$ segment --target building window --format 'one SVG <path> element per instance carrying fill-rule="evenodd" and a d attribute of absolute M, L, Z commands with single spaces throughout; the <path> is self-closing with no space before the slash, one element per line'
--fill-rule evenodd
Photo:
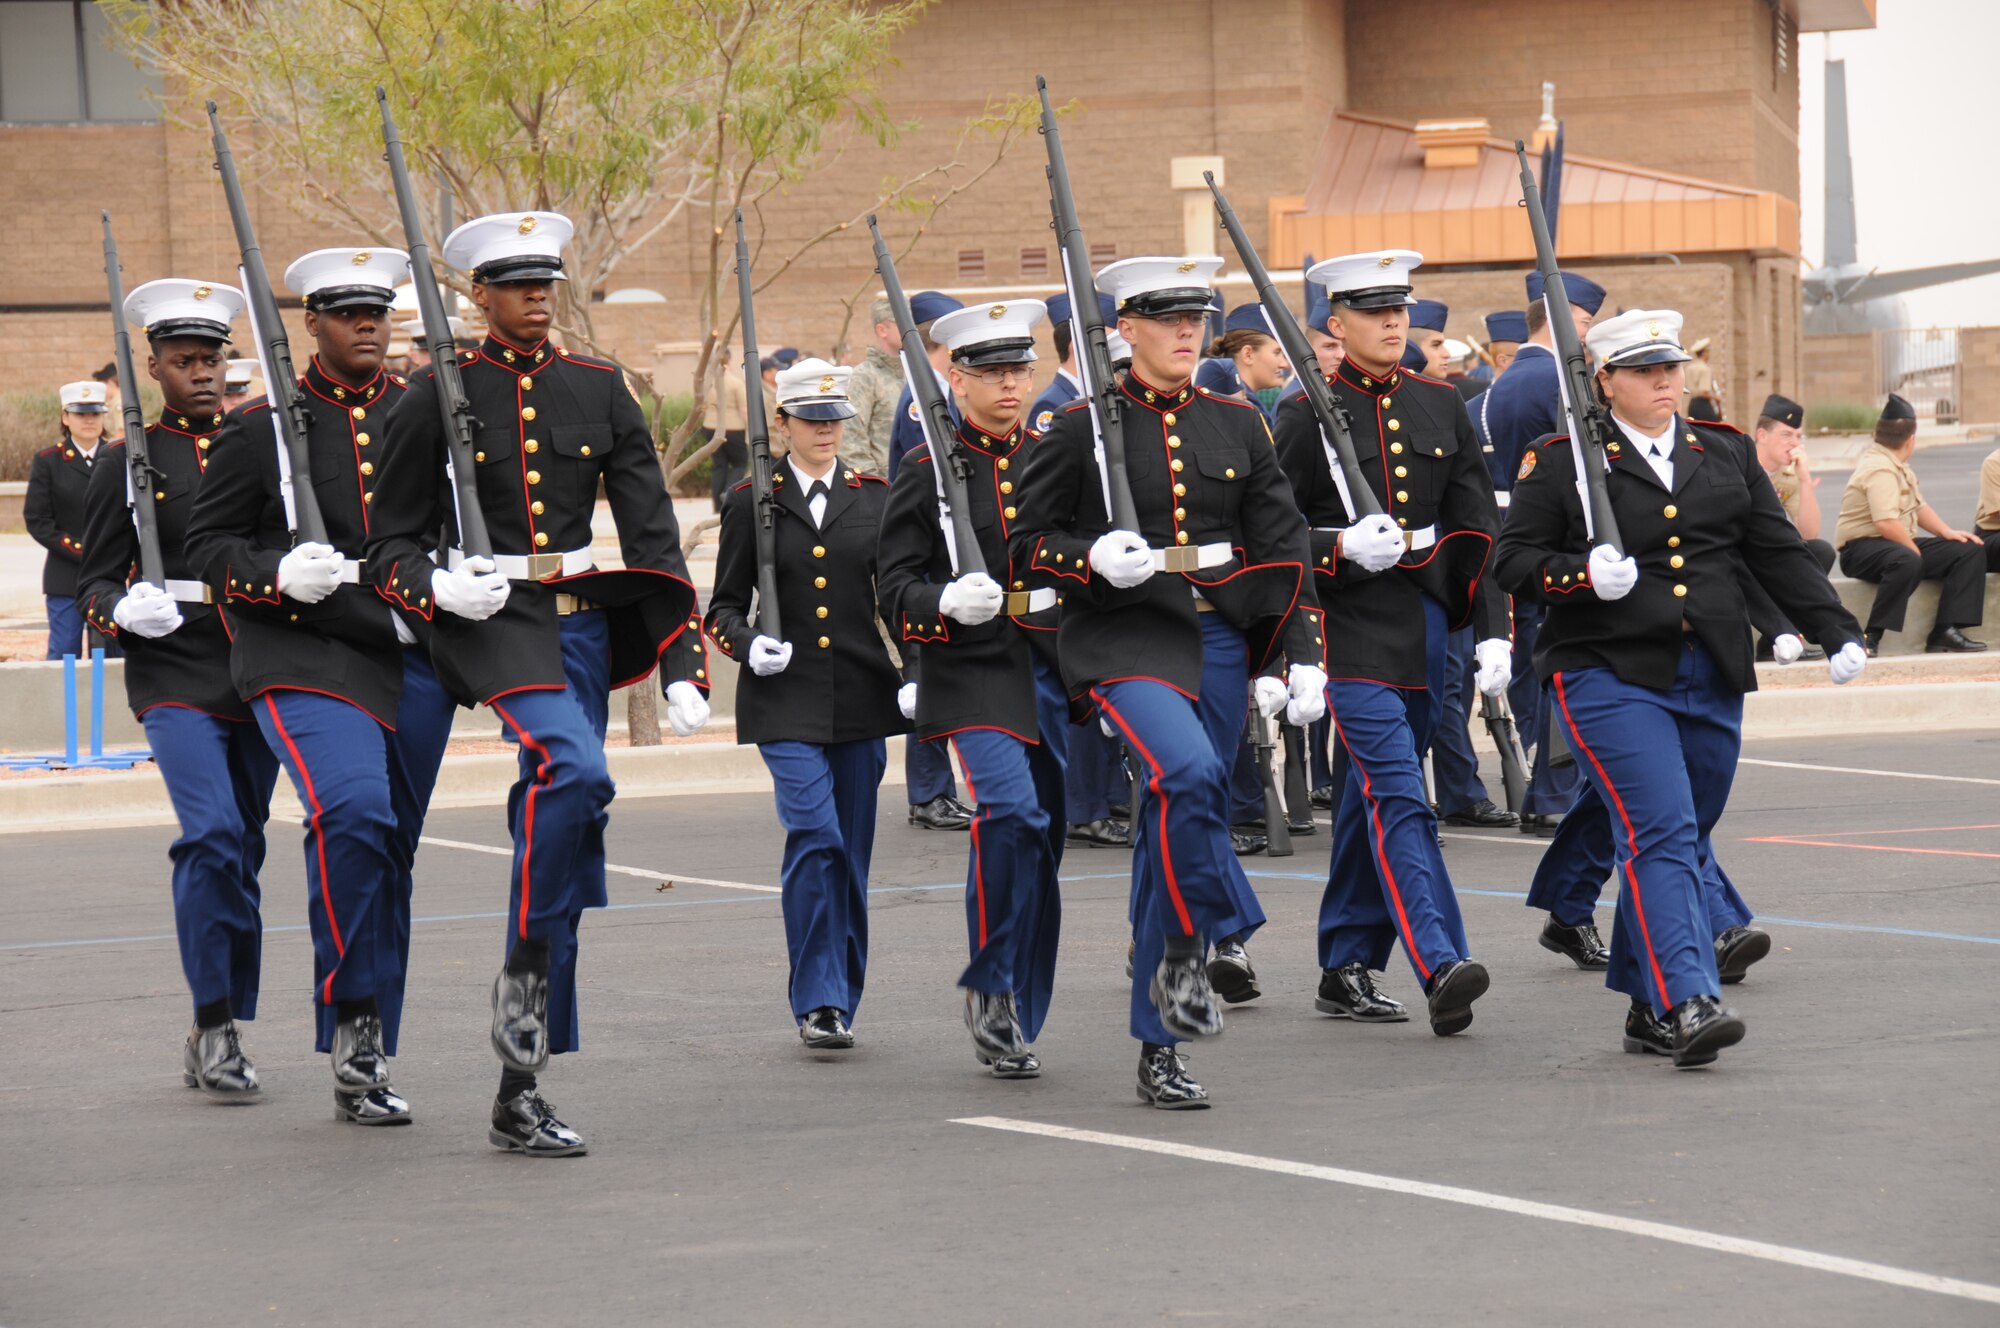
<path fill-rule="evenodd" d="M 960 280 L 983 279 L 986 274 L 985 256 L 983 249 L 958 250 L 957 261 L 957 275 Z"/>
<path fill-rule="evenodd" d="M 1791 62 L 1791 50 L 1793 35 L 1791 19 L 1781 4 L 1773 4 L 1772 9 L 1773 59 L 1772 70 L 1772 85 L 1774 90 L 1782 90 L 1785 86 Z"/>
<path fill-rule="evenodd" d="M 1020 275 L 1024 277 L 1045 278 L 1049 273 L 1048 251 L 1044 245 L 1020 248 Z"/>
<path fill-rule="evenodd" d="M 27 123 L 129 122 L 157 120 L 156 100 L 161 85 L 156 73 L 138 68 L 115 44 L 108 19 L 92 0 L 0 0 L 0 122 Z"/>
<path fill-rule="evenodd" d="M 1115 243 L 1097 243 L 1089 245 L 1089 259 L 1093 269 L 1107 265 L 1117 260 L 1117 251 Z"/>

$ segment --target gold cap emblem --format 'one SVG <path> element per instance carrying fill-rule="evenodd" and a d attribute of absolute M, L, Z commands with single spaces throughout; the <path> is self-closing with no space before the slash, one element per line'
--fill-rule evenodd
<path fill-rule="evenodd" d="M 197 287 L 192 293 L 192 298 L 196 300 L 205 300 L 213 293 L 209 286 L 203 285 Z"/>
<path fill-rule="evenodd" d="M 527 235 L 536 230 L 538 223 L 534 216 L 530 215 L 522 218 L 517 228 L 518 234 Z"/>
<path fill-rule="evenodd" d="M 1384 268 L 1388 268 L 1394 265 L 1395 260 L 1393 256 L 1389 255 L 1385 255 L 1378 260 L 1378 266 Z"/>
<path fill-rule="evenodd" d="M 823 393 L 831 393 L 836 390 L 837 380 L 834 375 L 825 375 L 819 381 L 819 391 Z"/>
<path fill-rule="evenodd" d="M 1186 273 L 1191 271 L 1198 266 L 1197 262 L 1192 259 L 1179 265 L 1176 270 L 1180 273 Z"/>
<path fill-rule="evenodd" d="M 989 319 L 996 320 L 1001 318 L 1006 314 L 1007 308 L 1004 304 L 995 304 L 989 308 L 988 315 Z"/>
<path fill-rule="evenodd" d="M 367 265 L 372 260 L 372 254 L 368 251 L 356 251 L 351 260 L 352 265 L 359 267 Z"/>
<path fill-rule="evenodd" d="M 1659 338 L 1663 333 L 1663 324 L 1656 320 L 1654 321 L 1649 321 L 1646 326 L 1646 332 L 1649 337 Z"/>

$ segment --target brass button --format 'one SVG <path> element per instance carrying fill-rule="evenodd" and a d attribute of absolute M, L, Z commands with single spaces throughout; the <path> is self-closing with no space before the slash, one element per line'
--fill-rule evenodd
<path fill-rule="evenodd" d="M 815 588 L 824 589 L 828 583 L 824 576 L 815 577 Z"/>
<path fill-rule="evenodd" d="M 1673 588 L 1673 592 L 1676 597 L 1685 597 L 1687 593 L 1687 587 L 1683 584 L 1676 584 Z"/>
<path fill-rule="evenodd" d="M 522 407 L 521 416 L 523 420 L 532 422 L 536 417 L 536 412 L 534 407 L 530 406 Z"/>
<path fill-rule="evenodd" d="M 525 451 L 531 454 L 537 453 L 539 449 L 539 444 L 538 440 L 530 438 L 525 441 L 524 446 Z"/>
<path fill-rule="evenodd" d="M 1176 540 L 1177 544 L 1186 544 L 1189 538 L 1187 532 L 1181 531 L 1176 534 Z"/>
<path fill-rule="evenodd" d="M 543 547 L 547 545 L 548 541 L 548 534 L 545 532 L 538 532 L 534 538 L 534 542 L 537 547 Z"/>
<path fill-rule="evenodd" d="M 1232 479 L 1236 477 L 1236 471 L 1232 468 L 1227 468 L 1225 471 L 1225 478 Z"/>
<path fill-rule="evenodd" d="M 1398 490 L 1395 494 L 1396 501 L 1405 503 L 1409 501 L 1409 497 L 1406 490 Z"/>
<path fill-rule="evenodd" d="M 1187 486 L 1183 483 L 1175 483 L 1173 491 L 1177 498 L 1185 496 L 1187 492 Z"/>
<path fill-rule="evenodd" d="M 364 504 L 372 504 L 373 492 L 364 493 Z"/>
<path fill-rule="evenodd" d="M 359 467 L 360 473 L 364 476 L 369 476 L 373 474 L 374 466 L 368 462 L 364 462 Z"/>
<path fill-rule="evenodd" d="M 521 386 L 523 391 L 528 391 L 533 389 L 535 382 L 532 377 L 524 376 L 521 380 Z"/>
<path fill-rule="evenodd" d="M 290 621 L 297 622 L 299 617 L 295 612 L 290 615 Z"/>
<path fill-rule="evenodd" d="M 1396 519 L 1398 525 L 1404 527 L 1408 526 L 1408 517 L 1399 517 Z"/>
<path fill-rule="evenodd" d="M 1168 445 L 1172 448 L 1179 448 L 1183 442 L 1178 435 L 1169 435 L 1167 439 Z"/>
<path fill-rule="evenodd" d="M 156 501 L 164 501 L 166 497 L 165 491 L 157 491 L 155 495 Z"/>
<path fill-rule="evenodd" d="M 544 504 L 538 500 L 531 504 L 531 514 L 539 516 L 544 514 Z"/>
<path fill-rule="evenodd" d="M 206 450 L 210 448 L 212 440 L 208 438 L 201 438 L 197 440 L 197 445 L 199 449 Z"/>
<path fill-rule="evenodd" d="M 1403 450 L 1403 445 L 1399 442 L 1391 443 L 1390 450 L 1392 454 L 1401 454 Z"/>
<path fill-rule="evenodd" d="M 1403 478 L 1407 477 L 1408 472 L 1406 467 L 1399 465 L 1394 468 L 1394 475 L 1398 478 Z"/>
<path fill-rule="evenodd" d="M 1385 409 L 1389 408 L 1393 405 L 1392 397 L 1385 396 L 1380 399 L 1381 408 Z"/>
<path fill-rule="evenodd" d="M 1183 462 L 1178 458 L 1174 458 L 1170 463 L 1170 469 L 1178 474 L 1183 468 Z"/>
<path fill-rule="evenodd" d="M 1013 486 L 1011 481 L 1003 481 L 999 486 L 1000 491 L 1003 495 L 1013 493 Z"/>
<path fill-rule="evenodd" d="M 1018 580 L 1012 581 L 1012 590 L 1019 591 L 1024 589 L 1024 582 Z"/>
<path fill-rule="evenodd" d="M 1175 519 L 1178 521 L 1186 519 L 1186 509 L 1181 507 L 1177 507 L 1174 512 Z"/>
<path fill-rule="evenodd" d="M 1000 458 L 997 462 L 997 468 L 1002 471 L 1009 470 L 1009 462 L 1007 458 Z"/>
<path fill-rule="evenodd" d="M 581 455 L 586 457 L 590 456 L 592 450 L 589 445 L 585 445 L 580 448 Z"/>
<path fill-rule="evenodd" d="M 1671 536 L 1667 543 L 1670 548 L 1679 546 L 1681 542 L 1680 537 L 1676 536 Z"/>
<path fill-rule="evenodd" d="M 527 472 L 527 480 L 530 485 L 538 485 L 542 479 L 538 470 L 531 470 Z"/>
<path fill-rule="evenodd" d="M 1164 423 L 1169 426 L 1177 424 L 1177 415 L 1173 412 L 1166 412 L 1163 417 Z"/>
<path fill-rule="evenodd" d="M 1017 509 L 1013 506 L 1009 506 L 1003 509 L 1003 514 L 1005 518 L 1011 520 L 1016 517 Z"/>
<path fill-rule="evenodd" d="M 826 554 L 825 546 L 819 545 L 815 545 L 812 551 L 812 556 L 816 558 L 824 558 Z"/>
<path fill-rule="evenodd" d="M 695 670 L 695 677 L 706 679 L 705 669 L 699 668 Z"/>
<path fill-rule="evenodd" d="M 825 619 L 828 615 L 829 609 L 825 606 L 818 606 L 815 611 L 815 616 L 820 619 Z"/>
<path fill-rule="evenodd" d="M 1677 569 L 1681 568 L 1684 564 L 1684 556 L 1677 554 L 1673 554 L 1670 558 L 1669 562 L 1670 568 Z"/>
<path fill-rule="evenodd" d="M 830 638 L 825 636 L 818 637 L 818 644 L 820 648 L 825 649 L 830 647 Z"/>
<path fill-rule="evenodd" d="M 475 452 L 475 461 L 482 463 L 486 460 L 486 454 L 482 451 Z"/>
<path fill-rule="evenodd" d="M 1677 515 L 1677 507 L 1673 504 L 1667 504 L 1663 510 L 1663 515 L 1668 519 L 1674 519 Z"/>
<path fill-rule="evenodd" d="M 1386 427 L 1392 432 L 1400 430 L 1400 421 L 1396 419 L 1389 419 L 1386 423 Z"/>
<path fill-rule="evenodd" d="M 369 434 L 365 432 L 358 432 L 355 437 L 357 445 L 364 447 L 368 446 L 371 440 Z"/>
<path fill-rule="evenodd" d="M 366 411 L 364 407 L 357 406 L 352 409 L 352 418 L 357 421 L 366 419 Z"/>

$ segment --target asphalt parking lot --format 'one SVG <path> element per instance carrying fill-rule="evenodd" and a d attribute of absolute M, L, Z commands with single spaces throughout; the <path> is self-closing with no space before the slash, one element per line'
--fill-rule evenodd
<path fill-rule="evenodd" d="M 786 950 L 774 887 L 782 843 L 766 800 L 686 797 L 614 804 L 612 906 L 585 923 L 582 1053 L 555 1061 L 543 1090 L 592 1145 L 583 1159 L 528 1161 L 489 1148 L 484 1115 L 498 1076 L 485 1028 L 506 889 L 497 810 L 440 811 L 420 860 L 412 977 L 396 1081 L 418 1115 L 410 1128 L 369 1131 L 333 1122 L 326 1059 L 311 1053 L 303 873 L 293 828 L 274 828 L 266 886 L 264 1004 L 246 1039 L 267 1087 L 255 1106 L 218 1106 L 180 1085 L 179 1055 L 189 1011 L 172 938 L 163 829 L 9 836 L 0 906 L 0 1026 L 12 1071 L 0 1092 L 13 1144 L 0 1171 L 0 1324 L 330 1323 L 1079 1324 L 1320 1319 L 1505 1323 L 1991 1324 L 2000 1313 L 2000 734 L 1752 743 L 1717 848 L 1777 945 L 1729 999 L 1748 1019 L 1748 1040 L 1703 1072 L 1620 1053 L 1623 1000 L 1539 947 L 1522 895 L 1541 843 L 1513 833 L 1453 833 L 1447 852 L 1474 946 L 1495 984 L 1465 1036 L 1436 1040 L 1423 1022 L 1364 1028 L 1314 1014 L 1313 924 L 1329 846 L 1324 829 L 1289 859 L 1247 861 L 1272 921 L 1250 944 L 1266 994 L 1190 1057 L 1215 1109 L 1175 1115 L 1143 1109 L 1131 1090 L 1137 1048 L 1125 1035 L 1125 857 L 1077 848 L 1066 858 L 1062 963 L 1038 1081 L 996 1083 L 973 1060 L 952 986 L 962 960 L 964 838 L 904 826 L 900 790 L 887 790 L 876 849 L 870 974 L 853 1053 L 812 1057 L 799 1048 L 784 1001 Z M 1415 978 L 1398 954 L 1385 989 L 1421 1008 Z"/>

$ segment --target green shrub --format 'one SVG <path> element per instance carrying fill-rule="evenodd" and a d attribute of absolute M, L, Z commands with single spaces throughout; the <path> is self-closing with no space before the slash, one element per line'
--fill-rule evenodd
<path fill-rule="evenodd" d="M 1871 431 L 1879 413 L 1879 407 L 1865 403 L 1836 401 L 1816 404 L 1808 408 L 1805 423 L 1807 432 L 1855 433 Z"/>
<path fill-rule="evenodd" d="M 0 481 L 26 481 L 29 477 L 33 458 L 36 453 L 60 441 L 60 407 L 58 393 L 53 388 L 0 394 Z"/>

